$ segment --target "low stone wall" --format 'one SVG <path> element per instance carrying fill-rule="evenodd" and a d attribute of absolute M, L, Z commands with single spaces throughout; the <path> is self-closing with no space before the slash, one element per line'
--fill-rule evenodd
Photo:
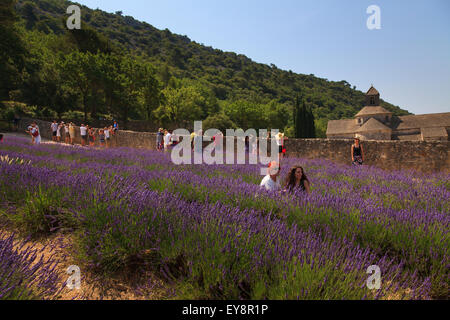
<path fill-rule="evenodd" d="M 390 170 L 411 169 L 417 170 L 423 172 L 450 172 L 450 141 L 361 141 L 363 147 L 365 159 L 365 164 L 371 165 Z M 290 156 L 294 156 L 308 158 L 322 158 L 345 164 L 351 164 L 351 148 L 353 140 L 306 139 L 290 139 L 286 141 L 287 152 Z"/>
<path fill-rule="evenodd" d="M 446 172 L 450 173 L 450 141 L 362 141 L 365 158 L 365 164 L 371 165 L 390 170 L 411 169 L 423 172 Z M 351 146 L 354 140 L 314 139 L 288 139 L 286 142 L 287 156 L 292 156 L 304 158 L 322 158 L 345 164 L 351 164 Z M 138 132 L 119 130 L 117 134 L 112 136 L 111 147 L 125 147 L 142 148 L 156 150 L 156 133 Z M 51 139 L 52 135 L 49 122 L 39 120 L 25 119 L 20 120 L 20 130 L 25 131 L 27 126 L 34 120 L 40 128 L 42 137 L 44 138 Z M 80 144 L 81 142 L 79 127 L 76 127 L 76 136 L 75 143 Z M 99 144 L 98 137 L 95 145 Z M 205 142 L 205 146 L 212 142 Z"/>

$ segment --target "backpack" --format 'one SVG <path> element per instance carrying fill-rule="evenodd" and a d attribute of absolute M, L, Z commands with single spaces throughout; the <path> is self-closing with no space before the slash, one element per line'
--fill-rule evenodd
<path fill-rule="evenodd" d="M 39 135 L 39 130 L 36 129 L 32 135 L 35 137 L 38 137 Z"/>

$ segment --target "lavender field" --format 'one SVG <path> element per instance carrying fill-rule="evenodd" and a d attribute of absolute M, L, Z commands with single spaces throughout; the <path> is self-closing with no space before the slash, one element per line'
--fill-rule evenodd
<path fill-rule="evenodd" d="M 282 164 L 282 178 L 292 165 L 302 165 L 312 184 L 312 194 L 279 194 L 260 190 L 260 165 L 174 166 L 167 155 L 156 152 L 123 148 L 103 150 L 47 144 L 32 146 L 23 138 L 9 138 L 0 145 L 0 220 L 6 231 L 14 230 L 16 239 L 48 237 L 56 233 L 72 235 L 80 267 L 107 277 L 134 268 L 151 268 L 176 289 L 175 299 L 449 299 L 449 277 L 450 175 L 409 172 L 389 172 L 371 167 L 356 168 L 323 160 L 285 159 Z M 58 299 L 58 291 L 65 281 L 52 272 L 52 261 L 42 261 L 40 265 L 26 266 L 33 261 L 26 253 L 13 249 L 12 238 L 0 232 L 0 299 Z M 367 267 L 377 264 L 381 271 L 381 286 L 378 291 L 367 288 Z M 19 260 L 22 268 L 15 268 Z"/>

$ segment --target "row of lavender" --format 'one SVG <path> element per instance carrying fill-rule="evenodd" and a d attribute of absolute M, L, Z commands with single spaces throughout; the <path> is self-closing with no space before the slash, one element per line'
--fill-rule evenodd
<path fill-rule="evenodd" d="M 101 151 L 50 146 L 32 147 L 17 139 L 3 145 L 0 154 L 31 161 L 31 165 L 2 165 L 0 173 L 4 182 L 0 187 L 8 217 L 27 227 L 30 232 L 50 232 L 62 226 L 77 228 L 83 232 L 80 242 L 88 260 L 95 266 L 112 271 L 122 268 L 132 256 L 138 256 L 150 249 L 158 253 L 164 270 L 169 274 L 175 260 L 183 271 L 178 277 L 185 277 L 183 283 L 210 296 L 225 298 L 375 298 L 365 286 L 367 267 L 374 264 L 381 266 L 384 286 L 376 293 L 376 297 L 387 297 L 395 291 L 418 297 L 434 296 L 441 297 L 448 293 L 448 199 L 449 194 L 448 177 L 432 176 L 416 176 L 412 173 L 387 173 L 371 168 L 356 170 L 322 161 L 302 161 L 313 184 L 312 196 L 262 193 L 256 184 L 260 178 L 257 166 L 173 166 L 168 158 L 158 153 L 124 149 Z M 289 159 L 283 166 L 283 173 L 297 160 Z"/>

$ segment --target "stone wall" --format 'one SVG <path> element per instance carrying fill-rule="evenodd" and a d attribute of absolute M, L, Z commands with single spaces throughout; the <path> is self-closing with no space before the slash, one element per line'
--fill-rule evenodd
<path fill-rule="evenodd" d="M 365 157 L 365 164 L 372 165 L 389 170 L 412 169 L 424 172 L 446 172 L 450 173 L 450 141 L 362 141 Z M 305 158 L 322 158 L 345 164 L 351 164 L 351 146 L 354 140 L 318 139 L 288 139 L 286 142 L 287 156 L 293 156 Z M 156 133 L 136 132 L 120 130 L 113 138 L 111 142 L 113 147 L 129 147 L 150 149 L 152 150 L 156 149 Z M 35 120 L 40 128 L 42 137 L 50 140 L 52 135 L 50 127 L 50 122 Z M 24 130 L 34 120 L 28 119 L 22 119 L 20 123 L 20 130 Z M 78 126 L 76 129 L 76 143 L 82 143 Z M 210 142 L 205 142 L 206 147 Z M 98 145 L 98 138 L 95 143 Z"/>
<path fill-rule="evenodd" d="M 362 141 L 365 158 L 365 164 L 372 165 L 389 170 L 412 169 L 424 172 L 438 172 L 438 171 L 450 173 L 450 141 Z M 322 158 L 345 164 L 351 164 L 351 148 L 353 140 L 306 139 L 305 139 L 288 139 L 286 143 L 287 150 L 289 155 L 308 158 Z"/>

